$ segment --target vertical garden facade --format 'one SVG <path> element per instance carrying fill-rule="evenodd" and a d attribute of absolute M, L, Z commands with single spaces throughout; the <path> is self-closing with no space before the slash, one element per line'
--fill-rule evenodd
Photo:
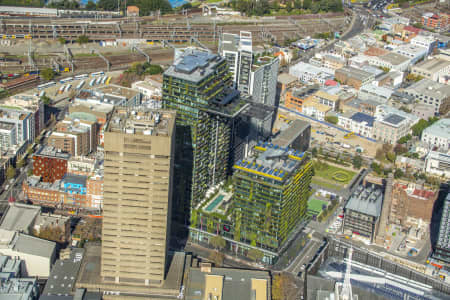
<path fill-rule="evenodd" d="M 255 147 L 257 154 L 256 158 L 239 161 L 234 165 L 233 184 L 234 191 L 233 202 L 233 219 L 235 240 L 241 241 L 260 248 L 278 252 L 294 228 L 306 215 L 307 202 L 309 194 L 309 187 L 312 176 L 312 167 L 310 159 L 302 152 L 265 143 Z"/>

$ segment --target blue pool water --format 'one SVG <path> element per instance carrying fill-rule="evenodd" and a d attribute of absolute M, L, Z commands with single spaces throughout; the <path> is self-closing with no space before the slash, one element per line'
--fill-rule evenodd
<path fill-rule="evenodd" d="M 169 2 L 173 8 L 178 7 L 186 3 L 188 3 L 188 1 L 186 0 L 169 0 Z"/>
<path fill-rule="evenodd" d="M 223 200 L 224 196 L 225 195 L 220 195 L 213 200 L 205 209 L 207 212 L 210 212 Z"/>

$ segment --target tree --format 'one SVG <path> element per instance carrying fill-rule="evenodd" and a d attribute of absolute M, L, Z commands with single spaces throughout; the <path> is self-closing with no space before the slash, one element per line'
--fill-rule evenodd
<path fill-rule="evenodd" d="M 312 151 L 312 156 L 315 157 L 317 156 L 318 152 L 317 148 L 313 148 Z"/>
<path fill-rule="evenodd" d="M 275 300 L 283 300 L 288 299 L 289 295 L 288 294 L 290 284 L 290 280 L 288 276 L 284 273 L 280 273 L 273 276 L 272 283 L 272 299 Z"/>
<path fill-rule="evenodd" d="M 292 2 L 290 1 L 289 0 L 286 4 L 286 10 L 287 12 L 291 12 L 293 8 L 292 6 Z"/>
<path fill-rule="evenodd" d="M 381 174 L 383 173 L 383 169 L 381 165 L 375 162 L 374 161 L 371 165 L 372 170 L 376 173 L 380 175 Z"/>
<path fill-rule="evenodd" d="M 48 97 L 44 95 L 44 97 L 43 95 L 40 99 L 45 105 L 49 105 L 51 103 L 51 99 Z"/>
<path fill-rule="evenodd" d="M 56 75 L 56 73 L 53 69 L 49 68 L 46 68 L 40 72 L 40 76 L 44 78 L 45 80 L 49 81 L 53 79 Z"/>
<path fill-rule="evenodd" d="M 62 37 L 59 37 L 58 40 L 58 42 L 62 45 L 66 44 L 66 39 Z"/>
<path fill-rule="evenodd" d="M 16 169 L 10 165 L 7 170 L 6 173 L 6 178 L 9 180 L 15 177 L 16 173 Z"/>
<path fill-rule="evenodd" d="M 362 159 L 361 155 L 355 155 L 352 160 L 353 167 L 356 169 L 360 169 L 362 165 Z"/>
<path fill-rule="evenodd" d="M 160 74 L 164 71 L 162 67 L 159 65 L 151 65 L 147 70 L 146 68 L 146 73 L 150 74 L 148 75 L 153 75 Z"/>
<path fill-rule="evenodd" d="M 338 122 L 338 117 L 336 116 L 326 116 L 325 119 L 328 122 L 333 124 L 337 124 Z"/>
<path fill-rule="evenodd" d="M 81 45 L 84 44 L 88 43 L 89 41 L 89 37 L 85 35 L 81 35 L 77 38 L 76 42 Z"/>
<path fill-rule="evenodd" d="M 306 10 L 310 9 L 312 5 L 312 0 L 303 0 L 303 9 Z"/>
<path fill-rule="evenodd" d="M 252 249 L 249 250 L 246 256 L 254 261 L 260 261 L 264 256 L 263 252 L 257 249 L 252 248 Z"/>
<path fill-rule="evenodd" d="M 395 160 L 396 156 L 394 152 L 390 151 L 391 152 L 386 153 L 386 156 L 387 160 L 393 163 L 395 162 Z"/>
<path fill-rule="evenodd" d="M 217 235 L 216 235 L 209 240 L 211 245 L 217 250 L 218 249 L 222 249 L 226 246 L 226 242 L 221 236 Z"/>
<path fill-rule="evenodd" d="M 89 0 L 86 5 L 85 8 L 88 10 L 95 10 L 97 9 L 97 5 L 91 0 Z"/>
<path fill-rule="evenodd" d="M 300 9 L 302 8 L 302 4 L 301 0 L 294 0 L 294 8 L 296 9 Z"/>
<path fill-rule="evenodd" d="M 404 172 L 400 169 L 396 169 L 394 173 L 394 178 L 396 178 L 396 179 L 400 178 L 404 176 Z"/>
<path fill-rule="evenodd" d="M 402 137 L 398 140 L 398 144 L 403 144 L 407 143 L 407 141 L 411 140 L 412 137 L 411 134 L 407 134 L 407 135 Z"/>

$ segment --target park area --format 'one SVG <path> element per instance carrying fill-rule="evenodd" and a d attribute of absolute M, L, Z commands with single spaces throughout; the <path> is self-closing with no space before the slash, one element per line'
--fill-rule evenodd
<path fill-rule="evenodd" d="M 331 189 L 339 191 L 342 188 L 349 184 L 353 178 L 357 174 L 355 172 L 337 167 L 321 161 L 314 161 L 314 170 L 315 174 L 311 182 L 322 187 Z"/>

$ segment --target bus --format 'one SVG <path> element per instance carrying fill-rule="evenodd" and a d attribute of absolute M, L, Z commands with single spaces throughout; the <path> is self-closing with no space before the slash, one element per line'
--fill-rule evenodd
<path fill-rule="evenodd" d="M 91 77 L 96 77 L 97 76 L 104 75 L 104 72 L 102 71 L 98 72 L 91 73 Z"/>
<path fill-rule="evenodd" d="M 98 77 L 96 80 L 95 84 L 97 85 L 101 83 L 102 77 Z"/>
<path fill-rule="evenodd" d="M 52 81 L 44 84 L 42 84 L 37 86 L 38 90 L 45 89 L 56 84 L 56 82 Z"/>
<path fill-rule="evenodd" d="M 73 77 L 69 77 L 67 78 L 61 79 L 60 82 L 62 84 L 69 82 L 73 80 Z"/>
<path fill-rule="evenodd" d="M 73 77 L 76 79 L 76 80 L 88 78 L 90 76 L 87 74 L 80 74 L 82 75 L 77 75 Z"/>
<path fill-rule="evenodd" d="M 63 85 L 59 88 L 58 93 L 58 94 L 62 94 L 63 93 L 65 89 L 65 85 Z"/>
<path fill-rule="evenodd" d="M 41 97 L 45 96 L 45 91 L 43 90 L 39 93 L 39 97 Z"/>
<path fill-rule="evenodd" d="M 91 80 L 89 84 L 91 87 L 94 86 L 96 79 L 95 78 Z"/>
<path fill-rule="evenodd" d="M 72 86 L 71 84 L 68 84 L 65 89 L 65 92 L 68 92 Z"/>
<path fill-rule="evenodd" d="M 78 90 L 81 89 L 84 84 L 85 84 L 85 80 L 83 80 L 77 85 L 76 89 Z"/>
<path fill-rule="evenodd" d="M 105 84 L 107 77 L 108 76 L 104 76 L 101 81 L 102 84 Z"/>
<path fill-rule="evenodd" d="M 108 77 L 106 81 L 106 85 L 110 85 L 109 84 L 111 80 L 111 77 Z"/>

